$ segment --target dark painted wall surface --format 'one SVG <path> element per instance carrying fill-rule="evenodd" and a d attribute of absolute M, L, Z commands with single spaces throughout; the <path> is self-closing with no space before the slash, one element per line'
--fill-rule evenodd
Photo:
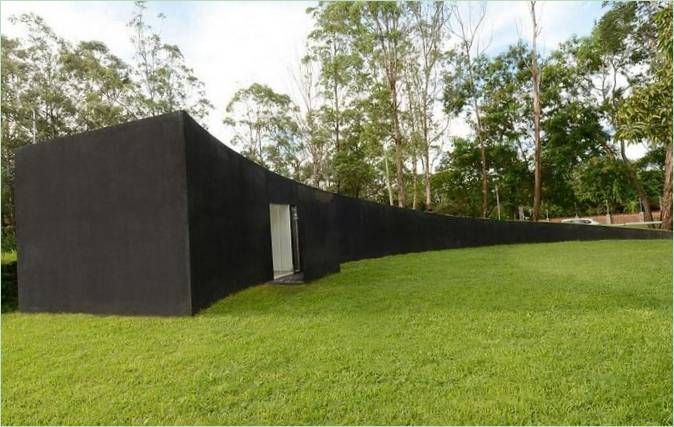
<path fill-rule="evenodd" d="M 16 153 L 16 207 L 18 248 L 19 308 L 23 311 L 79 312 L 134 314 L 190 314 L 187 242 L 184 149 L 177 113 L 157 119 L 149 119 L 26 147 Z"/>
<path fill-rule="evenodd" d="M 185 136 L 189 215 L 190 256 L 193 310 L 197 310 L 230 293 L 250 285 L 273 280 L 269 210 L 270 202 L 298 206 L 300 243 L 302 269 L 307 280 L 339 270 L 338 253 L 338 236 L 335 226 L 335 214 L 334 195 L 309 188 L 273 173 L 244 158 L 218 141 L 188 116 L 184 114 L 183 119 Z"/>
<path fill-rule="evenodd" d="M 19 306 L 23 311 L 68 311 L 102 313 L 179 315 L 193 313 L 234 291 L 273 279 L 269 211 L 269 202 L 298 206 L 301 268 L 307 281 L 338 271 L 340 262 L 399 253 L 491 244 L 625 238 L 671 238 L 671 233 L 594 226 L 498 221 L 441 216 L 372 203 L 317 190 L 272 173 L 227 148 L 182 111 L 21 149 L 17 154 L 16 206 L 19 259 Z"/>
<path fill-rule="evenodd" d="M 410 252 L 485 245 L 580 240 L 671 238 L 671 233 L 654 230 L 646 230 L 599 226 L 490 220 L 437 215 L 383 205 L 341 196 L 337 196 L 337 216 L 338 228 L 341 232 L 340 239 L 340 262 Z"/>
<path fill-rule="evenodd" d="M 264 169 L 246 165 L 242 158 L 227 148 L 199 126 L 194 126 L 190 118 L 184 118 L 184 133 L 186 141 L 186 157 L 188 193 L 192 303 L 195 311 L 228 294 L 250 284 L 264 282 L 273 278 L 269 221 L 269 208 L 266 199 L 266 178 Z"/>

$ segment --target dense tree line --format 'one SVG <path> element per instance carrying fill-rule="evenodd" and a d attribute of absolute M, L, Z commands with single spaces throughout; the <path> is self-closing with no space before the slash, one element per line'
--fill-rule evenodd
<path fill-rule="evenodd" d="M 233 134 L 231 142 L 244 155 L 277 172 L 322 189 L 399 206 L 451 214 L 497 218 L 529 217 L 535 220 L 548 216 L 643 211 L 646 219 L 662 204 L 663 227 L 671 229 L 672 177 L 672 8 L 669 2 L 606 3 L 605 12 L 587 37 L 573 37 L 545 54 L 535 48 L 540 32 L 540 9 L 531 1 L 532 34 L 497 54 L 489 54 L 480 41 L 486 39 L 486 4 L 439 2 L 324 2 L 307 10 L 315 24 L 306 41 L 306 52 L 292 78 L 296 91 L 291 94 L 278 93 L 262 82 L 238 90 L 227 105 L 224 121 Z M 179 47 L 165 43 L 144 17 L 144 4 L 139 2 L 127 28 L 136 55 L 130 65 L 121 60 L 96 40 L 73 45 L 57 36 L 38 15 L 15 16 L 13 23 L 27 27 L 27 38 L 2 37 L 2 212 L 3 242 L 13 241 L 13 150 L 22 145 L 148 116 L 183 108 L 202 121 L 212 109 L 203 85 L 185 62 Z M 634 162 L 626 156 L 628 144 L 647 144 L 647 155 Z M 471 127 L 469 136 L 457 137 L 453 124 L 462 119 Z"/>
<path fill-rule="evenodd" d="M 324 3 L 308 10 L 315 22 L 307 41 L 307 54 L 301 65 L 301 103 L 258 83 L 240 90 L 229 104 L 226 122 L 237 130 L 235 141 L 249 157 L 291 177 L 331 191 L 408 207 L 460 215 L 517 218 L 523 213 L 535 220 L 546 216 L 644 211 L 646 221 L 662 202 L 664 226 L 671 229 L 671 5 L 664 2 L 609 3 L 588 37 L 573 37 L 545 55 L 535 48 L 541 32 L 539 7 L 531 1 L 532 35 L 496 55 L 488 55 L 479 41 L 485 39 L 485 5 L 440 2 Z M 458 117 L 465 119 L 472 129 L 468 138 L 453 137 L 452 121 Z M 627 144 L 648 144 L 647 155 L 633 162 L 626 155 Z"/>

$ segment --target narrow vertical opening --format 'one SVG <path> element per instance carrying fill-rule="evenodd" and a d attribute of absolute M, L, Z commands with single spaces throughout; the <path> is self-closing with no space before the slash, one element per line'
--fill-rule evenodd
<path fill-rule="evenodd" d="M 300 259 L 298 219 L 297 210 L 295 206 L 284 204 L 270 204 L 270 223 L 272 250 L 272 261 L 274 273 L 274 280 L 300 272 Z"/>

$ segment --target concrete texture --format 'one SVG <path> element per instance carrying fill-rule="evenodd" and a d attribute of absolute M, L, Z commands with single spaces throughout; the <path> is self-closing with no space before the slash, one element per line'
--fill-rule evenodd
<path fill-rule="evenodd" d="M 50 311 L 163 315 L 191 314 L 189 264 L 186 258 L 188 246 L 184 141 L 180 133 L 181 121 L 178 114 L 157 118 L 148 119 L 22 148 L 16 154 L 16 207 L 18 251 L 19 307 L 21 311 Z"/>

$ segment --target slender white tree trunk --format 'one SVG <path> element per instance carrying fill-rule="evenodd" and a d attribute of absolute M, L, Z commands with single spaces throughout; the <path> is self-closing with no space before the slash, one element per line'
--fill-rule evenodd
<path fill-rule="evenodd" d="M 535 165 L 534 190 L 533 210 L 532 217 L 533 221 L 538 221 L 540 217 L 541 195 L 542 176 L 540 127 L 541 113 L 540 88 L 540 81 L 537 58 L 537 37 L 540 30 L 537 21 L 535 7 L 537 1 L 530 1 L 530 10 L 532 21 L 532 46 L 531 61 L 532 87 L 533 109 L 534 133 L 534 143 L 535 147 L 534 160 Z"/>

